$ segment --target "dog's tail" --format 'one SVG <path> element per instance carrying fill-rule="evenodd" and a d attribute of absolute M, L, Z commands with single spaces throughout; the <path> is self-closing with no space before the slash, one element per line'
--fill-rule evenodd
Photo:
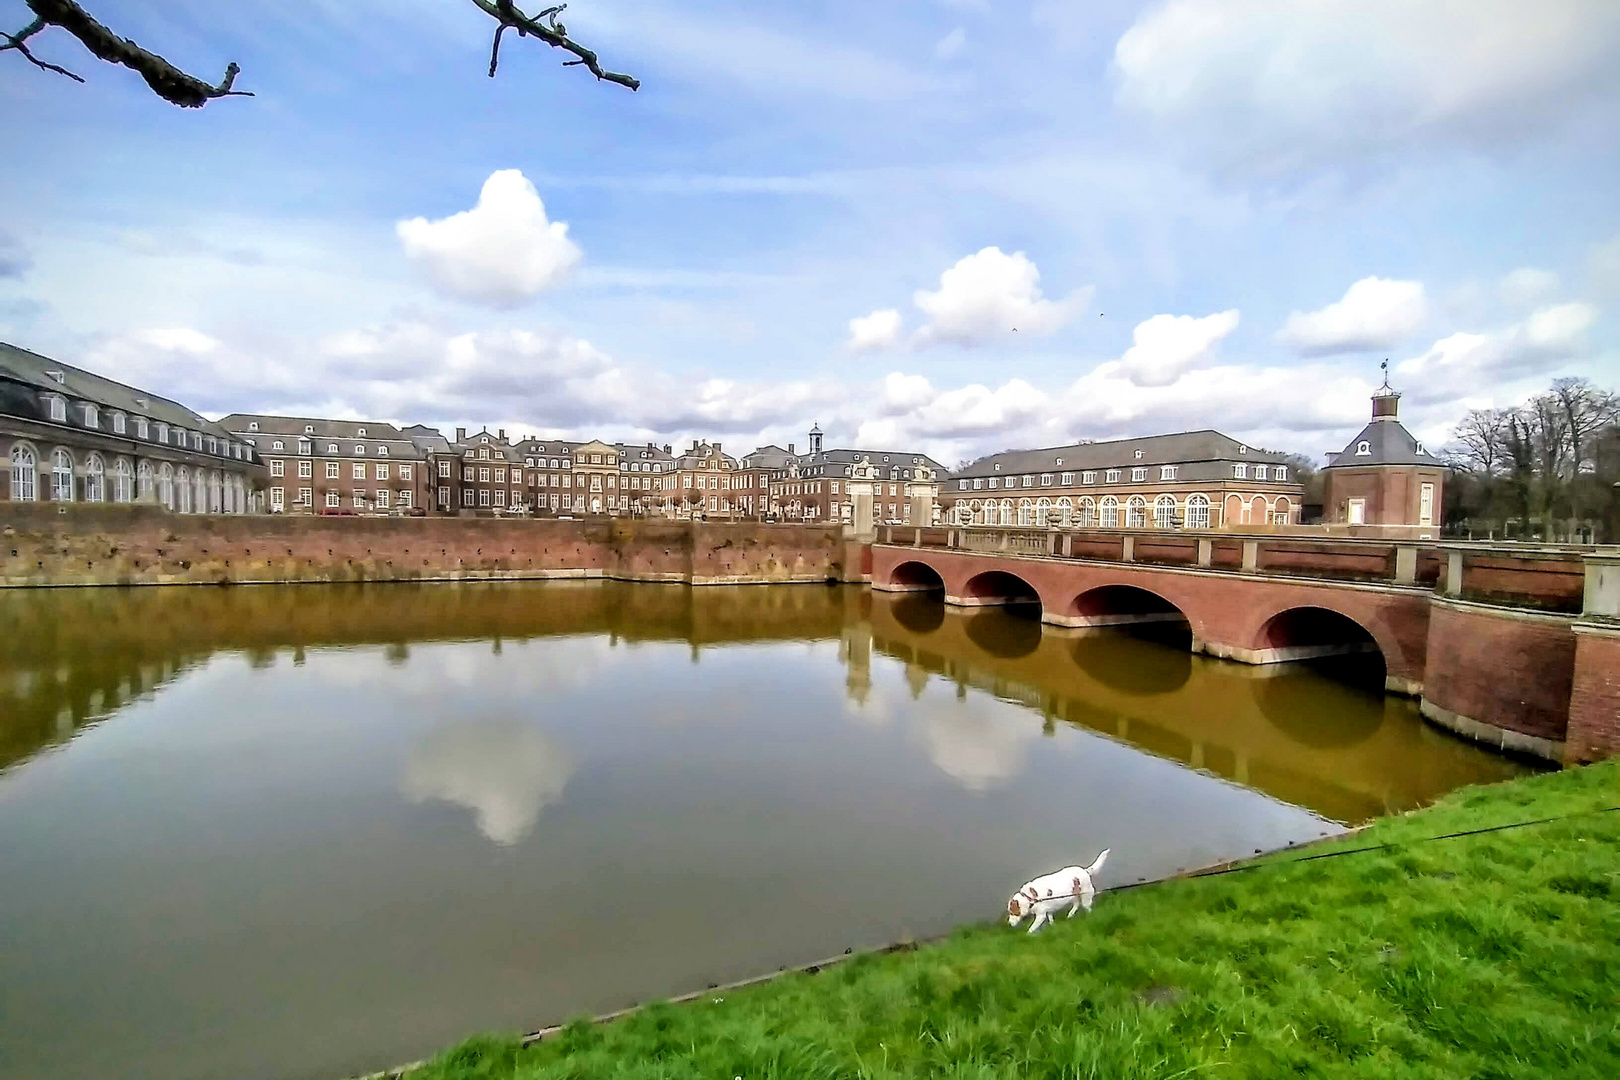
<path fill-rule="evenodd" d="M 1085 868 L 1088 876 L 1094 877 L 1098 874 L 1105 864 L 1111 849 L 1104 849 L 1092 864 Z"/>

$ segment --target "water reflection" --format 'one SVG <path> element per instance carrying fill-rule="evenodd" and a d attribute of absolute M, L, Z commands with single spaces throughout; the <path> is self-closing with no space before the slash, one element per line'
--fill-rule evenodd
<path fill-rule="evenodd" d="M 528 836 L 544 808 L 560 799 L 577 766 L 570 752 L 530 724 L 514 720 L 487 722 L 449 722 L 433 730 L 415 746 L 407 760 L 401 780 L 401 792 L 414 802 L 435 799 L 460 805 L 474 812 L 478 828 L 491 841 L 508 847 Z"/>

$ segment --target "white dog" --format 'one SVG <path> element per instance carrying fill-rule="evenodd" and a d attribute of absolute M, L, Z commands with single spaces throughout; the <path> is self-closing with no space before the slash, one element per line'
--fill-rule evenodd
<path fill-rule="evenodd" d="M 1071 866 L 1032 880 L 1010 898 L 1007 908 L 1009 925 L 1015 927 L 1029 914 L 1036 916 L 1027 932 L 1034 933 L 1065 906 L 1070 906 L 1068 915 L 1071 919 L 1080 908 L 1091 911 L 1097 890 L 1093 878 L 1103 868 L 1110 849 L 1104 849 L 1089 867 Z"/>

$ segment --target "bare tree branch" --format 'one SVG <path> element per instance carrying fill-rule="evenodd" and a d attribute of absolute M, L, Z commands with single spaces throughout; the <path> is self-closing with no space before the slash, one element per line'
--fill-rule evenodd
<path fill-rule="evenodd" d="M 20 52 L 24 58 L 34 65 L 48 71 L 63 75 L 83 84 L 84 79 L 76 74 L 60 66 L 43 61 L 35 57 L 25 44 L 26 39 L 37 33 L 47 25 L 44 18 L 37 18 L 16 34 L 11 34 L 0 31 L 0 37 L 5 38 L 6 44 L 0 45 L 0 51 L 16 50 Z"/>
<path fill-rule="evenodd" d="M 220 84 L 211 85 L 182 71 L 163 58 L 114 33 L 87 13 L 76 0 L 24 0 L 36 16 L 35 22 L 18 35 L 6 35 L 8 44 L 2 48 L 16 48 L 38 66 L 46 67 L 83 82 L 81 78 L 53 65 L 46 65 L 34 59 L 20 41 L 48 25 L 54 25 L 67 31 L 100 60 L 125 66 L 139 73 L 154 92 L 164 99 L 182 107 L 200 108 L 210 100 L 228 96 L 253 96 L 232 89 L 239 67 L 234 62 L 228 65 Z"/>
<path fill-rule="evenodd" d="M 516 29 L 521 36 L 534 36 L 549 45 L 570 52 L 576 59 L 564 62 L 564 66 L 584 66 L 598 79 L 627 87 L 633 91 L 639 89 L 640 81 L 629 75 L 606 71 L 601 66 L 596 53 L 568 37 L 566 28 L 556 17 L 567 7 L 566 3 L 551 6 L 530 17 L 518 9 L 514 0 L 470 0 L 499 23 L 492 50 L 489 74 L 493 78 L 497 68 L 500 37 L 506 28 Z"/>

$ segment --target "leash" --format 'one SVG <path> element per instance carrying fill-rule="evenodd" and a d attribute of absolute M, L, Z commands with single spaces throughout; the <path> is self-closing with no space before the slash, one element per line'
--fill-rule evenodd
<path fill-rule="evenodd" d="M 1322 853 L 1283 860 L 1254 862 L 1201 871 L 1170 878 L 1138 881 L 1097 890 L 1099 894 L 1106 892 L 1117 892 L 1172 881 L 1213 877 L 1372 852 L 1395 850 L 1438 841 L 1537 826 L 1585 817 L 1620 812 L 1620 805 L 1561 815 L 1418 838 L 1400 843 L 1384 843 Z"/>

